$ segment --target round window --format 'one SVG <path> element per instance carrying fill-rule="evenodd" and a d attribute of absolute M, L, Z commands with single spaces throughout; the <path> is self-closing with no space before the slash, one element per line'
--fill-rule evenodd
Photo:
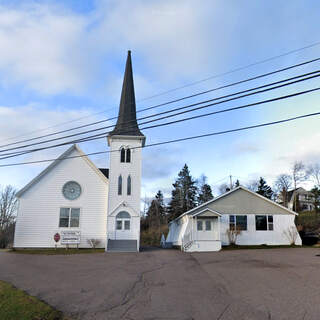
<path fill-rule="evenodd" d="M 64 197 L 69 200 L 74 200 L 78 198 L 81 194 L 81 187 L 77 182 L 73 181 L 68 181 L 70 182 L 65 183 L 62 190 Z"/>

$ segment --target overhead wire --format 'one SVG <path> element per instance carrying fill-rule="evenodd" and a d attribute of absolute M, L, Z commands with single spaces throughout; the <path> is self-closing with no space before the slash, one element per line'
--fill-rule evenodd
<path fill-rule="evenodd" d="M 284 123 L 301 119 L 320 115 L 320 112 L 315 112 L 313 113 L 305 114 L 298 116 L 293 117 L 255 125 L 226 130 L 217 132 L 213 132 L 199 135 L 175 139 L 159 142 L 154 143 L 143 146 L 145 147 L 140 146 L 128 148 L 131 150 L 145 148 L 167 144 L 175 143 L 185 141 L 220 135 L 247 130 Z M 60 158 L 48 159 L 32 161 L 4 164 L 0 165 L 0 167 L 10 167 L 14 166 L 32 164 L 57 161 L 63 161 L 67 159 L 86 157 L 92 155 L 104 154 L 114 152 L 120 152 L 117 150 L 108 150 L 106 151 L 102 151 L 84 154 L 82 155 L 71 156 Z"/>
<path fill-rule="evenodd" d="M 253 95 L 258 94 L 290 85 L 303 81 L 309 80 L 320 76 L 320 69 L 315 71 L 293 77 L 281 80 L 260 86 L 218 97 L 211 99 L 206 100 L 188 105 L 172 109 L 140 118 L 136 119 L 139 121 L 180 110 L 186 109 L 195 106 L 209 102 L 219 100 L 228 97 L 237 96 L 232 98 L 209 104 L 188 110 L 159 118 L 139 123 L 141 125 L 153 122 L 172 117 L 186 113 L 191 112 L 223 103 L 235 100 Z M 7 151 L 22 149 L 32 146 L 46 143 L 68 138 L 103 130 L 109 128 L 111 128 L 115 125 L 112 125 L 103 127 L 89 130 L 82 132 L 38 142 L 25 145 L 0 150 L 0 155 Z M 262 89 L 264 90 L 254 91 L 258 89 Z M 236 96 L 243 93 L 247 94 Z M 12 154 L 19 153 L 17 152 L 13 152 Z M 279 84 L 278 86 L 274 86 L 275 84 Z M 132 121 L 130 121 L 125 124 L 128 124 Z M 295 81 L 287 82 L 291 80 Z M 275 87 L 267 88 L 271 86 Z"/>
<path fill-rule="evenodd" d="M 266 73 L 246 79 L 238 81 L 225 85 L 217 87 L 197 93 L 163 103 L 157 104 L 137 111 L 137 113 L 146 111 L 163 106 L 165 106 L 177 102 L 195 97 L 201 95 L 209 93 L 214 91 L 223 89 L 240 84 L 255 80 L 272 75 L 277 73 L 286 71 L 295 68 L 309 64 L 320 60 L 320 58 L 316 58 L 311 60 L 305 61 L 294 65 L 279 69 Z M 19 144 L 24 142 L 36 140 L 55 135 L 75 130 L 105 122 L 117 119 L 117 116 L 101 120 L 75 127 L 48 134 L 37 137 L 27 139 L 7 144 L 0 146 L 0 148 L 12 145 Z"/>
<path fill-rule="evenodd" d="M 220 110 L 204 114 L 194 116 L 186 118 L 175 120 L 170 122 L 162 123 L 141 128 L 141 130 L 144 130 L 162 126 L 165 126 L 177 123 L 204 117 L 211 115 L 227 112 L 250 107 L 266 103 L 268 103 L 285 99 L 290 98 L 320 90 L 320 86 L 312 89 L 302 91 L 278 97 L 260 101 L 252 103 Z M 62 143 L 54 146 L 46 147 L 41 148 L 32 150 L 25 151 L 24 153 L 19 154 L 15 154 L 1 157 L 0 160 L 2 160 L 13 157 L 23 155 L 29 153 L 51 148 L 73 143 L 82 142 L 100 139 L 105 137 L 109 132 L 105 132 L 96 135 L 88 137 L 88 139 L 84 138 L 82 141 L 76 140 L 71 141 Z M 186 111 L 181 112 L 186 114 Z M 162 117 L 163 119 L 167 117 Z"/>

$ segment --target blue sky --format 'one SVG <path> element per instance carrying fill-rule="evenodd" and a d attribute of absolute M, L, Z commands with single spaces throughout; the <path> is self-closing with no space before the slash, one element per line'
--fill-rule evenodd
<path fill-rule="evenodd" d="M 150 99 L 144 99 L 156 94 L 225 72 L 320 41 L 318 33 L 320 5 L 319 1 L 180 1 L 13 1 L 0 1 L 0 145 L 115 116 L 118 110 L 122 80 L 127 50 L 132 50 L 137 106 L 138 110 L 146 107 L 287 66 L 320 56 L 320 45 L 296 53 Z M 184 163 L 188 164 L 194 178 L 204 173 L 217 194 L 217 181 L 226 182 L 230 173 L 244 184 L 263 175 L 271 185 L 277 174 L 289 171 L 294 160 L 303 160 L 306 164 L 320 161 L 319 138 L 319 117 L 283 125 L 145 149 L 143 153 L 143 195 L 151 196 L 160 188 L 169 194 L 172 182 Z M 179 124 L 145 131 L 149 143 L 256 124 L 320 110 L 318 104 L 319 92 L 292 99 L 204 118 Z M 0 169 L 0 185 L 11 184 L 19 189 L 46 166 L 33 165 Z M 275 76 L 202 96 L 207 99 L 298 74 L 316 70 L 320 63 L 314 64 Z M 247 103 L 317 86 L 317 79 L 286 88 L 221 105 L 216 110 Z M 53 158 L 63 152 L 66 148 L 57 148 L 14 159 L 24 161 Z M 85 153 L 107 150 L 106 140 L 80 144 Z M 108 166 L 108 155 L 100 155 L 91 157 L 98 166 Z M 170 107 L 183 105 L 192 100 L 157 109 L 166 111 Z M 88 117 L 72 123 L 55 126 L 81 117 Z"/>

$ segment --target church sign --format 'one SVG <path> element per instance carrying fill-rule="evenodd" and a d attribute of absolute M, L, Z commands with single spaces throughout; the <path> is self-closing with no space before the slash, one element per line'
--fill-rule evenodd
<path fill-rule="evenodd" d="M 62 231 L 61 234 L 61 244 L 66 244 L 64 245 L 71 244 L 79 244 L 80 242 L 80 231 Z"/>

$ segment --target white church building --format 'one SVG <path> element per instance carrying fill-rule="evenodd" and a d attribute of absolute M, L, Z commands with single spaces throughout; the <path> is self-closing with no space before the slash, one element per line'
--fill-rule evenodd
<path fill-rule="evenodd" d="M 76 144 L 72 146 L 16 194 L 19 202 L 14 241 L 14 248 L 46 248 L 76 245 L 81 248 L 91 247 L 93 243 L 98 247 L 106 248 L 106 251 L 139 251 L 140 229 L 140 204 L 142 148 L 145 143 L 145 137 L 139 130 L 136 118 L 136 109 L 131 57 L 129 50 L 127 59 L 123 84 L 118 118 L 114 130 L 109 133 L 107 139 L 110 150 L 110 169 L 99 169 L 81 150 Z"/>
<path fill-rule="evenodd" d="M 117 122 L 114 129 L 107 136 L 110 155 L 110 168 L 99 169 L 81 150 L 77 145 L 73 145 L 22 189 L 17 194 L 19 204 L 14 241 L 14 248 L 47 248 L 71 246 L 86 248 L 93 246 L 104 248 L 108 251 L 139 251 L 140 239 L 140 205 L 142 149 L 145 143 L 145 136 L 140 132 L 137 122 L 131 55 L 129 50 L 127 59 Z M 240 233 L 237 237 L 236 243 L 240 245 L 286 245 L 294 243 L 301 246 L 301 240 L 294 224 L 296 213 L 241 186 L 181 215 L 169 224 L 169 233 L 165 242 L 181 247 L 183 251 L 219 251 L 222 245 L 230 245 L 230 229 L 241 229 Z"/>

